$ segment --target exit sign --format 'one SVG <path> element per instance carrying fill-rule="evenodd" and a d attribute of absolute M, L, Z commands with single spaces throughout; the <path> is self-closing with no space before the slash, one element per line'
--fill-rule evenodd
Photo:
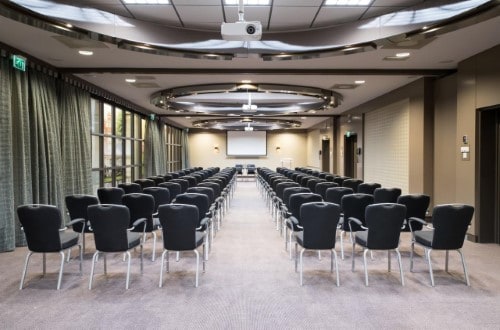
<path fill-rule="evenodd" d="M 13 63 L 13 67 L 21 71 L 26 71 L 26 58 L 18 55 L 13 55 L 12 57 Z"/>

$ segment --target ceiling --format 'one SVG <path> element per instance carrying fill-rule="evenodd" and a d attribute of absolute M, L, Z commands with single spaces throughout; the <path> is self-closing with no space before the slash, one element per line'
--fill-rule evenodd
<path fill-rule="evenodd" d="M 262 114 L 266 119 L 289 118 L 300 123 L 296 128 L 309 128 L 320 124 L 329 116 L 342 114 L 363 103 L 423 77 L 438 77 L 454 72 L 459 62 L 475 54 L 500 44 L 500 1 L 457 1 L 375 0 L 367 6 L 326 7 L 323 1 L 273 0 L 269 6 L 245 6 L 245 20 L 263 22 L 263 35 L 261 41 L 237 45 L 220 39 L 221 21 L 232 22 L 238 21 L 237 6 L 224 6 L 221 0 L 172 0 L 170 5 L 126 5 L 121 0 L 81 1 L 0 1 L 0 42 L 26 53 L 66 73 L 75 75 L 136 105 L 145 113 L 154 113 L 178 126 L 191 128 L 199 120 L 229 118 L 227 113 L 213 113 L 202 111 L 185 111 L 156 106 L 152 96 L 184 86 L 238 84 L 247 80 L 256 85 L 282 85 L 301 86 L 330 91 L 340 98 L 338 106 L 325 107 L 313 113 L 310 109 L 282 114 Z M 439 4 L 440 8 L 465 4 L 480 8 L 449 18 L 414 20 L 420 14 L 429 12 L 429 6 Z M 71 15 L 66 20 L 56 4 L 71 6 Z M 412 13 L 413 21 L 397 25 L 380 22 L 393 22 Z M 63 30 L 54 28 L 54 23 L 70 22 L 74 28 Z M 410 56 L 400 59 L 386 60 L 401 52 L 409 52 Z M 241 99 L 234 102 L 248 103 L 248 93 L 240 91 Z M 93 50 L 93 56 L 80 56 L 79 49 Z M 238 119 L 249 115 L 235 110 L 232 116 Z M 96 16 L 107 18 L 107 23 L 94 21 Z M 227 94 L 236 99 L 236 94 L 221 93 L 221 102 Z M 94 8 L 108 12 L 95 11 L 88 14 L 87 8 Z M 296 94 L 290 93 L 290 100 L 297 98 Z M 29 7 L 24 8 L 17 6 L 22 2 Z M 211 104 L 218 99 L 211 94 Z M 148 47 L 137 48 L 141 42 Z M 259 96 L 251 97 L 257 104 Z M 134 78 L 133 84 L 124 80 Z M 441 30 L 429 34 L 435 28 Z"/>

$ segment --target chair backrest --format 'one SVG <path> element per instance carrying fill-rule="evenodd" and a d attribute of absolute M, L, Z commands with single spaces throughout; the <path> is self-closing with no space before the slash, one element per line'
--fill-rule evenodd
<path fill-rule="evenodd" d="M 118 252 L 128 250 L 127 228 L 129 227 L 130 219 L 129 208 L 123 205 L 109 204 L 100 204 L 98 205 L 92 205 L 88 207 L 88 214 L 90 223 L 93 230 L 96 249 L 102 252 Z"/>
<path fill-rule="evenodd" d="M 376 188 L 373 194 L 374 198 L 374 203 L 395 203 L 397 202 L 397 198 L 401 195 L 401 189 L 399 188 Z"/>
<path fill-rule="evenodd" d="M 241 164 L 237 164 L 236 163 L 235 168 L 238 174 L 242 174 L 243 165 Z"/>
<path fill-rule="evenodd" d="M 254 174 L 256 169 L 255 165 L 253 164 L 247 164 L 247 170 L 248 172 L 246 173 L 250 174 Z"/>
<path fill-rule="evenodd" d="M 175 200 L 175 204 L 184 204 L 193 205 L 198 208 L 199 216 L 199 222 L 205 217 L 210 205 L 208 196 L 204 194 L 194 193 L 184 193 L 177 196 Z"/>
<path fill-rule="evenodd" d="M 401 228 L 406 217 L 406 208 L 403 204 L 389 203 L 380 203 L 378 204 L 367 205 L 365 212 L 365 216 L 366 226 L 368 227 L 367 248 L 372 249 L 380 249 L 384 250 L 389 249 L 393 249 L 398 248 Z"/>
<path fill-rule="evenodd" d="M 122 201 L 122 197 L 125 193 L 123 189 L 118 187 L 100 187 L 97 191 L 98 198 L 100 203 L 103 204 L 112 204 L 121 205 Z"/>
<path fill-rule="evenodd" d="M 325 201 L 326 199 L 326 190 L 329 188 L 338 187 L 338 184 L 333 182 L 320 182 L 316 184 L 315 189 L 315 193 L 320 194 Z"/>
<path fill-rule="evenodd" d="M 206 195 L 209 199 L 209 203 L 211 204 L 214 203 L 215 199 L 215 194 L 212 188 L 208 187 L 197 186 L 195 187 L 191 187 L 187 189 L 186 193 L 197 193 Z"/>
<path fill-rule="evenodd" d="M 425 220 L 426 213 L 428 209 L 430 202 L 430 198 L 428 195 L 420 194 L 411 194 L 409 195 L 402 195 L 398 197 L 397 202 L 399 204 L 405 205 L 407 209 L 406 212 L 406 218 L 416 217 Z M 421 230 L 423 226 L 422 224 L 414 221 L 411 225 L 413 230 Z M 409 227 L 408 222 L 405 226 L 404 231 L 408 231 Z"/>
<path fill-rule="evenodd" d="M 336 176 L 333 178 L 333 182 L 335 182 L 340 185 L 338 186 L 343 186 L 343 182 L 348 179 L 352 179 L 350 177 L 340 176 Z"/>
<path fill-rule="evenodd" d="M 355 193 L 356 191 L 357 193 L 358 187 L 362 182 L 363 184 L 363 180 L 351 178 L 343 181 L 342 186 L 350 188 L 352 188 Z"/>
<path fill-rule="evenodd" d="M 462 248 L 467 230 L 471 222 L 474 211 L 474 207 L 463 204 L 445 204 L 433 207 L 432 222 L 434 228 L 434 232 L 432 244 L 432 249 L 443 249 L 450 250 Z"/>
<path fill-rule="evenodd" d="M 155 183 L 155 187 L 156 186 L 161 183 L 164 182 L 165 182 L 165 180 L 163 176 L 154 176 L 150 177 L 145 178 L 151 180 Z"/>
<path fill-rule="evenodd" d="M 283 182 L 279 182 L 276 186 L 276 193 L 277 197 L 283 200 L 283 195 L 284 191 L 286 188 L 295 187 L 299 187 L 301 186 L 297 183 L 292 181 L 281 181 Z"/>
<path fill-rule="evenodd" d="M 334 180 L 335 176 L 330 174 L 326 174 L 325 176 L 325 180 L 329 182 L 334 182 Z"/>
<path fill-rule="evenodd" d="M 373 194 L 375 190 L 376 189 L 381 187 L 381 184 L 377 183 L 368 183 L 364 182 L 360 184 L 359 183 L 357 190 L 358 193 Z"/>
<path fill-rule="evenodd" d="M 315 180 L 316 178 L 311 175 L 305 175 L 307 176 L 303 176 L 300 181 L 301 186 L 305 187 L 309 187 L 307 186 L 309 181 L 311 180 Z"/>
<path fill-rule="evenodd" d="M 168 174 L 163 175 L 164 181 L 165 182 L 167 182 L 174 178 L 171 174 L 167 173 Z"/>
<path fill-rule="evenodd" d="M 299 220 L 299 223 L 301 223 L 300 214 L 300 209 L 302 205 L 302 204 L 312 202 L 320 202 L 322 201 L 322 197 L 320 195 L 309 192 L 307 193 L 303 193 L 293 194 L 290 196 L 289 203 L 289 210 L 291 214 Z"/>
<path fill-rule="evenodd" d="M 186 176 L 182 176 L 178 179 L 183 179 L 188 181 L 189 185 L 189 187 L 195 187 L 198 183 L 196 178 L 190 175 L 184 175 Z"/>
<path fill-rule="evenodd" d="M 129 182 L 125 183 L 122 183 L 118 184 L 118 187 L 123 189 L 125 194 L 136 193 L 141 193 L 142 191 L 141 185 L 137 183 L 133 182 Z"/>
<path fill-rule="evenodd" d="M 136 193 L 132 194 L 127 194 L 123 195 L 122 200 L 122 204 L 129 208 L 130 222 L 129 227 L 132 227 L 132 224 L 137 220 L 141 218 L 146 218 L 147 220 L 145 224 L 147 233 L 154 230 L 153 225 L 153 216 L 155 205 L 155 201 L 153 196 L 149 194 L 141 193 Z M 133 231 L 138 232 L 142 232 L 143 230 L 144 224 L 141 224 L 133 229 Z"/>
<path fill-rule="evenodd" d="M 172 201 L 177 195 L 182 193 L 182 188 L 180 184 L 175 182 L 169 181 L 167 182 L 166 182 L 159 184 L 159 187 L 166 188 L 169 190 L 170 195 L 170 199 L 169 203 L 172 202 Z"/>
<path fill-rule="evenodd" d="M 348 231 L 350 230 L 348 218 L 350 217 L 354 217 L 360 220 L 365 225 L 365 210 L 368 205 L 373 204 L 374 198 L 372 195 L 366 194 L 361 194 L 357 193 L 355 194 L 348 194 L 343 196 L 341 200 L 341 208 L 344 215 L 343 230 Z M 357 224 L 353 223 L 351 225 L 353 231 L 357 231 L 362 230 Z"/>
<path fill-rule="evenodd" d="M 159 205 L 168 204 L 171 202 L 170 193 L 169 189 L 164 187 L 148 187 L 143 190 L 143 193 L 146 194 L 153 196 L 154 200 L 154 212 L 157 212 Z"/>
<path fill-rule="evenodd" d="M 221 194 L 221 189 L 220 184 L 219 184 L 215 182 L 202 182 L 197 185 L 200 187 L 207 187 L 212 189 L 216 198 L 220 196 Z"/>
<path fill-rule="evenodd" d="M 344 195 L 353 194 L 354 192 L 351 188 L 343 187 L 333 187 L 331 188 L 327 188 L 325 194 L 325 201 L 341 205 L 342 198 Z"/>
<path fill-rule="evenodd" d="M 312 192 L 315 192 L 316 186 L 318 184 L 324 181 L 324 180 L 317 178 L 312 179 L 308 180 L 307 185 L 308 188 L 311 189 Z"/>
<path fill-rule="evenodd" d="M 181 193 L 184 193 L 189 187 L 189 181 L 185 180 L 186 179 L 176 178 L 178 179 L 173 179 L 168 182 L 173 182 L 177 183 L 181 185 Z"/>
<path fill-rule="evenodd" d="M 35 252 L 57 252 L 61 250 L 61 244 L 59 232 L 62 222 L 60 210 L 56 206 L 39 204 L 29 204 L 27 205 L 22 205 L 17 208 L 17 214 L 25 235 L 29 250 Z"/>
<path fill-rule="evenodd" d="M 284 189 L 283 192 L 283 196 L 282 200 L 284 204 L 288 207 L 289 207 L 290 197 L 291 195 L 299 193 L 311 193 L 310 189 L 305 187 L 297 186 L 299 187 L 289 187 Z"/>
<path fill-rule="evenodd" d="M 341 212 L 340 206 L 336 204 L 325 202 L 309 202 L 301 205 L 300 210 L 300 223 L 303 228 L 303 242 L 305 248 L 314 249 L 332 249 L 335 247 L 336 237 L 336 230 L 339 220 Z"/>
<path fill-rule="evenodd" d="M 77 194 L 75 195 L 69 195 L 65 197 L 65 203 L 71 219 L 83 218 L 87 221 L 88 220 L 87 211 L 88 206 L 97 204 L 100 202 L 96 196 L 90 195 Z M 72 227 L 75 232 L 81 232 L 84 225 L 83 223 L 75 223 Z M 86 227 L 86 231 L 89 231 L 87 225 Z"/>
<path fill-rule="evenodd" d="M 161 205 L 158 210 L 160 223 L 162 227 L 164 248 L 167 250 L 179 251 L 188 250 L 192 250 L 196 248 L 196 231 L 199 221 L 199 214 L 198 209 L 195 205 L 177 204 L 168 204 L 166 205 Z"/>
<path fill-rule="evenodd" d="M 153 187 L 157 185 L 156 184 L 155 181 L 152 180 L 148 178 L 149 179 L 138 179 L 134 181 L 136 183 L 140 185 L 142 189 L 149 187 Z"/>

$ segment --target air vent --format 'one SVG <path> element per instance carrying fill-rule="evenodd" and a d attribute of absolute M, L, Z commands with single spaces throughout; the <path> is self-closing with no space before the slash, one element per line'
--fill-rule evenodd
<path fill-rule="evenodd" d="M 161 87 L 156 83 L 148 82 L 136 82 L 131 84 L 132 85 L 137 88 L 157 88 Z"/>
<path fill-rule="evenodd" d="M 332 86 L 332 89 L 354 89 L 358 87 L 360 85 L 354 84 L 336 84 Z"/>

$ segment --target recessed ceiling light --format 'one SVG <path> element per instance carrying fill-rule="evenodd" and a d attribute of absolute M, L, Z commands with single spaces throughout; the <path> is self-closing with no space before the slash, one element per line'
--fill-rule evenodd
<path fill-rule="evenodd" d="M 241 80 L 241 83 L 244 84 L 249 84 L 253 82 L 250 80 Z"/>
<path fill-rule="evenodd" d="M 409 57 L 410 55 L 410 53 L 408 52 L 400 52 L 402 53 L 397 53 L 395 56 L 399 58 Z"/>
<path fill-rule="evenodd" d="M 190 116 L 186 116 L 185 119 L 191 119 L 191 117 Z"/>
<path fill-rule="evenodd" d="M 299 117 L 303 120 L 306 120 L 308 118 L 306 117 Z"/>
<path fill-rule="evenodd" d="M 364 84 L 365 82 L 365 80 L 357 80 L 356 79 L 355 84 Z"/>
<path fill-rule="evenodd" d="M 72 28 L 74 26 L 72 24 L 68 23 L 64 25 L 68 28 Z"/>
<path fill-rule="evenodd" d="M 85 50 L 80 50 L 78 51 L 80 55 L 89 56 L 93 55 L 93 51 Z"/>
<path fill-rule="evenodd" d="M 135 83 L 136 81 L 136 79 L 134 78 L 127 78 L 124 80 L 128 83 Z"/>

